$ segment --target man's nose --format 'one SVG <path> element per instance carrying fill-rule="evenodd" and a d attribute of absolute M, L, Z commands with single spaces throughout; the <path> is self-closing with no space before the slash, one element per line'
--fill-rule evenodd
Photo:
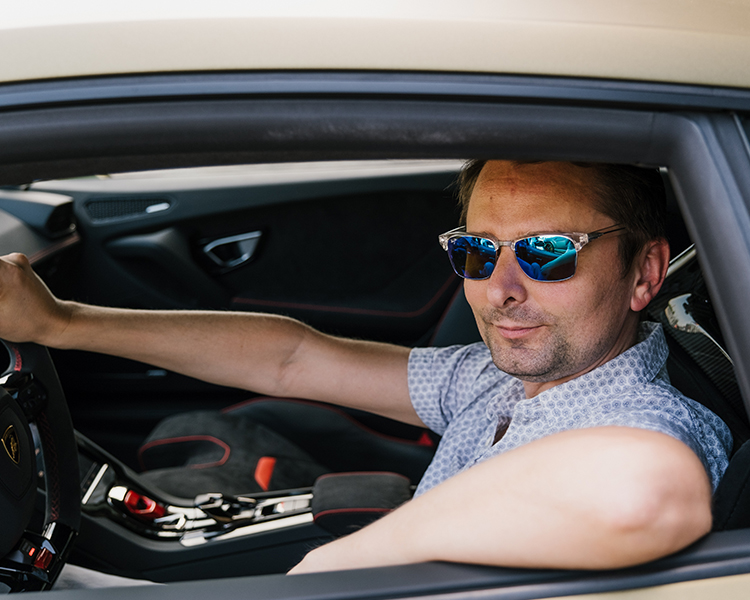
<path fill-rule="evenodd" d="M 529 280 L 523 271 L 517 260 L 513 251 L 505 246 L 500 253 L 491 276 L 487 281 L 487 294 L 488 300 L 493 306 L 502 307 L 515 302 L 521 303 L 527 299 L 527 284 Z"/>

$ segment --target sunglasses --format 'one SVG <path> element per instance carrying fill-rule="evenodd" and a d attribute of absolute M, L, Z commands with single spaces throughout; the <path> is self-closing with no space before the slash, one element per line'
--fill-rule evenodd
<path fill-rule="evenodd" d="M 578 252 L 588 243 L 605 235 L 625 230 L 625 226 L 616 225 L 589 233 L 541 233 L 509 241 L 502 241 L 488 235 L 478 235 L 466 233 L 463 226 L 439 235 L 439 241 L 443 249 L 447 251 L 453 269 L 462 278 L 473 280 L 488 279 L 492 274 L 502 247 L 509 246 L 514 253 L 519 266 L 531 280 L 545 282 L 558 282 L 568 280 L 575 274 Z"/>

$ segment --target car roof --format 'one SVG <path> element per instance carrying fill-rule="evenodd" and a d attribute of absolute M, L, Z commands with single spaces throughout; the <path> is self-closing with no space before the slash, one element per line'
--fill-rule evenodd
<path fill-rule="evenodd" d="M 740 0 L 525 0 L 450 0 L 387 0 L 354 2 L 343 0 L 275 0 L 271 2 L 220 0 L 185 2 L 181 0 L 131 0 L 127 3 L 39 0 L 4 6 L 0 28 L 0 82 L 133 73 L 235 70 L 381 70 L 531 74 L 750 87 L 750 3 Z"/>

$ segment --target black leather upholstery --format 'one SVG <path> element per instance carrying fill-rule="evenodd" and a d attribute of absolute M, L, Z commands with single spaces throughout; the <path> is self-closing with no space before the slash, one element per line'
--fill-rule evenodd
<path fill-rule="evenodd" d="M 720 531 L 750 527 L 750 442 L 745 442 L 733 456 L 723 478 L 714 495 L 713 512 L 713 531 Z"/>

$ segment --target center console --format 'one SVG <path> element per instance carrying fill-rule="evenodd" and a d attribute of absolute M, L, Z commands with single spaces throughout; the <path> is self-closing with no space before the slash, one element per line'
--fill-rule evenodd
<path fill-rule="evenodd" d="M 251 497 L 230 497 L 209 493 L 193 498 L 181 498 L 169 495 L 143 481 L 139 475 L 79 433 L 78 438 L 82 505 L 82 521 L 80 534 L 70 562 L 105 572 L 157 581 L 171 581 L 286 572 L 312 548 L 331 539 L 331 535 L 314 524 L 312 510 L 312 490 L 307 488 L 255 494 Z"/>

